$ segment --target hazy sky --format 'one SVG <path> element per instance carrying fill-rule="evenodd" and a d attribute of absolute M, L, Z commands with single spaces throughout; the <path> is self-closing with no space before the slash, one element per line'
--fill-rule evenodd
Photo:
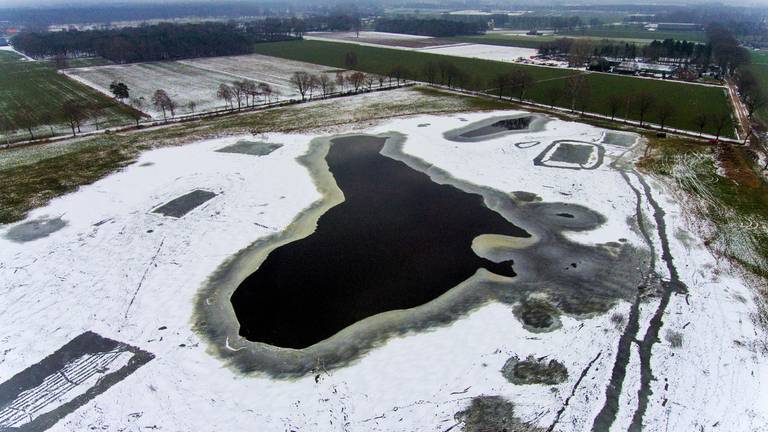
<path fill-rule="evenodd" d="M 181 3 L 216 3 L 216 0 L 0 0 L 0 7 L 34 7 L 80 5 L 94 4 L 98 5 L 111 4 L 158 4 Z M 768 0 L 726 0 L 722 1 L 704 0 L 656 0 L 651 3 L 660 4 L 683 4 L 706 3 L 721 3 L 729 5 L 757 5 L 768 6 Z M 557 3 L 580 4 L 649 4 L 643 0 L 529 0 L 530 4 L 543 5 Z M 349 3 L 354 1 L 346 0 L 302 0 L 302 2 L 311 1 L 326 3 Z M 225 0 L 229 2 L 260 3 L 260 0 Z M 513 0 L 509 3 L 521 4 L 521 0 Z M 267 0 L 273 3 L 276 0 Z"/>

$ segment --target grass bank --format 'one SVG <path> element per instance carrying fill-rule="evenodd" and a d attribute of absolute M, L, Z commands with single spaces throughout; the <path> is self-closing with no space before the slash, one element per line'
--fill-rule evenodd
<path fill-rule="evenodd" d="M 717 254 L 741 265 L 754 274 L 768 279 L 768 184 L 757 172 L 758 168 L 750 151 L 740 146 L 722 145 L 718 147 L 701 145 L 692 140 L 680 139 L 669 139 L 658 141 L 651 139 L 651 152 L 639 164 L 642 169 L 672 182 L 688 195 L 684 204 L 695 213 L 691 222 L 700 226 L 708 246 Z"/>
<path fill-rule="evenodd" d="M 387 74 L 394 65 L 402 65 L 412 72 L 413 78 L 425 81 L 424 68 L 430 62 L 449 60 L 469 77 L 464 87 L 471 90 L 487 90 L 491 85 L 493 78 L 499 74 L 517 69 L 527 69 L 537 82 L 526 94 L 526 98 L 540 103 L 549 104 L 548 94 L 553 87 L 563 88 L 568 77 L 582 72 L 566 69 L 550 68 L 460 57 L 448 56 L 419 51 L 410 51 L 379 47 L 363 46 L 352 44 L 310 40 L 257 44 L 256 53 L 340 68 L 345 68 L 345 57 L 348 52 L 356 53 L 358 61 L 356 69 L 369 73 Z M 669 127 L 698 131 L 694 118 L 702 111 L 712 118 L 732 111 L 724 89 L 674 82 L 606 74 L 586 73 L 591 92 L 585 107 L 586 111 L 610 116 L 609 99 L 613 93 L 629 99 L 628 110 L 626 103 L 617 114 L 617 118 L 627 118 L 639 121 L 640 115 L 637 105 L 632 103 L 633 99 L 643 91 L 655 95 L 657 105 L 667 102 L 676 106 L 675 114 L 666 122 Z M 659 122 L 656 110 L 652 109 L 645 116 L 646 121 Z M 570 107 L 571 101 L 563 96 L 554 104 L 561 107 Z M 705 132 L 714 133 L 715 129 L 711 124 L 705 128 Z M 733 130 L 728 130 L 723 136 L 733 136 Z"/>
<path fill-rule="evenodd" d="M 21 106 L 25 104 L 30 107 L 35 125 L 45 128 L 38 131 L 43 135 L 48 127 L 66 122 L 60 111 L 61 106 L 65 100 L 74 100 L 90 106 L 98 106 L 103 108 L 103 126 L 111 126 L 133 122 L 127 114 L 130 108 L 116 103 L 110 98 L 57 72 L 51 61 L 25 61 L 13 52 L 0 52 L 0 113 L 12 119 L 17 115 Z M 26 130 L 19 130 L 18 134 L 26 134 Z M 0 135 L 6 132 L 0 130 Z"/>
<path fill-rule="evenodd" d="M 297 131 L 331 127 L 356 122 L 414 114 L 511 108 L 508 103 L 499 103 L 493 100 L 452 95 L 430 89 L 417 88 L 410 90 L 392 91 L 317 102 L 217 118 L 209 118 L 172 125 L 158 129 L 97 136 L 59 143 L 38 145 L 0 150 L 0 180 L 5 187 L 0 188 L 0 224 L 22 220 L 30 210 L 44 205 L 53 198 L 75 191 L 81 186 L 92 183 L 133 162 L 141 152 L 161 147 L 179 145 L 213 137 L 236 134 Z"/>

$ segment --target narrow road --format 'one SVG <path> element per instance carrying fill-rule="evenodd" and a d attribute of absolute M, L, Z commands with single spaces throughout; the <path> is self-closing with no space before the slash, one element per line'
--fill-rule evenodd
<path fill-rule="evenodd" d="M 738 124 L 737 131 L 740 137 L 745 137 L 749 130 L 749 118 L 748 111 L 739 97 L 736 85 L 730 78 L 727 82 L 728 93 L 736 115 Z"/>

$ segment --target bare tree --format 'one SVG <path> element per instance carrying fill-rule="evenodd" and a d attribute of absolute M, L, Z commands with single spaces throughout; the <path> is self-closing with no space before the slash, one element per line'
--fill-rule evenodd
<path fill-rule="evenodd" d="M 97 106 L 93 106 L 88 109 L 88 115 L 93 123 L 97 131 L 100 129 L 100 122 L 103 114 L 101 108 Z"/>
<path fill-rule="evenodd" d="M 256 105 L 259 100 L 259 96 L 262 96 L 261 87 L 256 81 L 248 81 L 248 83 L 245 87 L 245 91 L 251 98 L 251 105 Z"/>
<path fill-rule="evenodd" d="M 399 86 L 401 81 L 405 79 L 408 75 L 408 70 L 403 66 L 398 64 L 393 66 L 391 70 L 389 75 L 396 80 L 397 85 Z"/>
<path fill-rule="evenodd" d="M 53 57 L 54 64 L 57 70 L 66 69 L 68 66 L 68 60 L 66 56 L 62 54 L 58 54 Z"/>
<path fill-rule="evenodd" d="M 164 121 L 167 121 L 167 116 L 166 112 L 171 108 L 171 99 L 165 90 L 159 89 L 154 92 L 152 98 L 152 102 L 156 109 L 162 110 Z"/>
<path fill-rule="evenodd" d="M 550 108 L 554 108 L 554 105 L 561 99 L 564 92 L 564 88 L 559 86 L 554 86 L 547 88 L 545 92 L 546 98 L 549 104 Z"/>
<path fill-rule="evenodd" d="M 425 78 L 429 84 L 434 84 L 437 76 L 438 70 L 437 66 L 434 61 L 429 61 L 424 67 L 424 74 Z"/>
<path fill-rule="evenodd" d="M 146 107 L 145 99 L 142 97 L 138 98 L 135 98 L 130 101 L 130 105 L 133 109 L 129 111 L 129 114 L 136 123 L 136 125 L 138 128 L 140 120 L 146 116 L 143 111 Z"/>
<path fill-rule="evenodd" d="M 318 78 L 318 84 L 323 96 L 327 96 L 329 94 L 335 92 L 335 84 L 328 74 L 324 74 L 326 73 L 321 73 Z"/>
<path fill-rule="evenodd" d="M 169 97 L 166 103 L 167 108 L 170 112 L 172 117 L 175 117 L 175 112 L 178 108 L 178 103 L 174 100 Z"/>
<path fill-rule="evenodd" d="M 608 107 L 610 114 L 611 120 L 614 120 L 617 113 L 620 108 L 623 101 L 621 97 L 617 94 L 611 94 L 608 99 L 607 104 L 608 102 Z"/>
<path fill-rule="evenodd" d="M 194 114 L 197 106 L 197 104 L 194 100 L 190 100 L 186 105 L 187 110 L 192 114 Z"/>
<path fill-rule="evenodd" d="M 765 95 L 759 86 L 755 85 L 750 88 L 742 94 L 742 99 L 747 110 L 748 115 L 747 130 L 743 142 L 745 146 L 753 133 L 753 114 L 758 110 L 764 107 L 766 103 Z"/>
<path fill-rule="evenodd" d="M 747 110 L 749 119 L 751 120 L 754 113 L 758 110 L 762 108 L 766 105 L 766 100 L 765 93 L 756 88 L 743 95 L 742 99 Z"/>
<path fill-rule="evenodd" d="M 361 72 L 355 72 L 350 75 L 349 76 L 349 81 L 350 83 L 353 87 L 355 92 L 358 92 L 359 90 L 363 85 L 366 78 L 366 75 Z"/>
<path fill-rule="evenodd" d="M 35 139 L 33 129 L 38 123 L 35 110 L 30 105 L 23 101 L 18 101 L 16 110 L 13 116 L 13 121 L 19 128 L 27 130 L 30 135 L 31 139 Z"/>
<path fill-rule="evenodd" d="M 512 72 L 511 78 L 511 82 L 512 86 L 518 89 L 519 100 L 522 101 L 524 98 L 526 91 L 533 85 L 534 81 L 533 77 L 527 70 L 519 69 Z"/>
<path fill-rule="evenodd" d="M 233 99 L 237 102 L 237 107 L 239 110 L 242 106 L 242 104 L 244 97 L 246 100 L 247 105 L 247 94 L 246 89 L 247 85 L 247 81 L 235 81 L 231 86 L 232 91 L 233 95 Z"/>
<path fill-rule="evenodd" d="M 579 109 L 582 116 L 583 116 L 586 109 L 591 101 L 591 87 L 588 81 L 585 81 L 583 86 L 580 88 L 577 99 L 577 105 Z"/>
<path fill-rule="evenodd" d="M 291 76 L 290 81 L 294 88 L 301 96 L 302 101 L 306 100 L 306 95 L 310 90 L 312 83 L 312 76 L 306 72 L 302 71 L 297 71 Z"/>
<path fill-rule="evenodd" d="M 376 79 L 375 75 L 371 74 L 367 74 L 365 78 L 365 85 L 369 91 L 372 90 L 373 86 L 376 81 Z"/>
<path fill-rule="evenodd" d="M 578 67 L 584 66 L 591 57 L 594 50 L 594 43 L 588 39 L 575 39 L 571 45 L 568 58 L 569 60 L 569 66 Z"/>
<path fill-rule="evenodd" d="M 358 62 L 358 58 L 356 52 L 352 51 L 350 51 L 345 54 L 345 58 L 344 60 L 346 69 L 352 70 L 353 69 L 357 66 Z"/>
<path fill-rule="evenodd" d="M 68 123 L 72 130 L 73 137 L 76 135 L 76 129 L 79 133 L 80 131 L 81 122 L 87 118 L 87 111 L 83 105 L 77 101 L 73 100 L 67 100 L 62 105 L 61 110 L 62 116 Z"/>
<path fill-rule="evenodd" d="M 716 132 L 716 140 L 718 140 L 723 130 L 732 125 L 731 115 L 727 112 L 724 112 L 715 117 L 714 121 L 714 125 Z"/>
<path fill-rule="evenodd" d="M 708 116 L 705 113 L 701 112 L 694 117 L 694 123 L 698 128 L 699 136 L 701 136 L 705 127 L 709 120 Z"/>
<path fill-rule="evenodd" d="M 499 99 L 503 99 L 504 90 L 510 85 L 511 81 L 511 77 L 509 73 L 503 72 L 504 73 L 499 73 L 494 76 L 490 84 L 494 88 L 498 88 L 498 95 Z"/>
<path fill-rule="evenodd" d="M 345 92 L 346 90 L 347 79 L 343 71 L 337 71 L 335 75 L 335 82 L 337 86 L 338 87 L 339 87 L 341 92 Z"/>
<path fill-rule="evenodd" d="M 660 124 L 661 130 L 664 131 L 665 125 L 668 120 L 675 115 L 676 109 L 675 105 L 668 101 L 663 101 L 659 106 L 657 110 L 657 116 L 659 120 Z"/>
<path fill-rule="evenodd" d="M 0 112 L 0 128 L 4 133 L 6 140 L 6 144 L 10 144 L 10 136 L 12 132 L 16 129 L 16 127 L 11 118 L 3 113 Z"/>
<path fill-rule="evenodd" d="M 216 94 L 217 98 L 221 99 L 225 101 L 225 108 L 228 104 L 228 106 L 233 107 L 232 101 L 233 97 L 233 93 L 231 87 L 223 83 L 219 85 Z"/>
<path fill-rule="evenodd" d="M 53 129 L 54 117 L 53 112 L 48 110 L 44 110 L 39 113 L 38 118 L 41 124 L 43 124 L 49 127 L 50 135 L 52 138 L 55 134 Z"/>
<path fill-rule="evenodd" d="M 270 103 L 271 101 L 272 96 L 274 92 L 272 87 L 269 84 L 265 83 L 258 83 L 259 93 L 263 95 L 265 98 L 267 103 Z"/>
<path fill-rule="evenodd" d="M 637 97 L 637 101 L 639 116 L 640 126 L 642 127 L 644 123 L 645 116 L 651 108 L 655 103 L 655 97 L 650 93 L 643 91 Z"/>
<path fill-rule="evenodd" d="M 577 74 L 579 75 L 574 75 L 567 78 L 565 86 L 565 91 L 570 100 L 570 105 L 571 113 L 575 111 L 576 104 L 579 97 L 585 90 L 584 90 L 588 84 L 585 75 L 581 74 Z"/>

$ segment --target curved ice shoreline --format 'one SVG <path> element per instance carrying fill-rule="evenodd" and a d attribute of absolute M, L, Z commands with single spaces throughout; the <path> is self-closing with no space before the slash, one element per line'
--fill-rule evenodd
<path fill-rule="evenodd" d="M 564 314 L 587 315 L 606 311 L 619 299 L 630 300 L 642 276 L 637 270 L 645 260 L 645 253 L 628 244 L 586 246 L 574 243 L 563 236 L 562 231 L 588 231 L 600 225 L 604 217 L 584 207 L 572 204 L 536 202 L 528 197 L 523 201 L 501 192 L 457 179 L 449 173 L 402 151 L 407 138 L 395 131 L 376 136 L 389 138 L 381 153 L 429 175 L 435 183 L 452 185 L 466 192 L 482 195 L 486 205 L 536 237 L 538 241 L 523 250 L 516 250 L 519 245 L 498 243 L 492 248 L 482 248 L 489 259 L 496 261 L 513 259 L 518 277 L 511 281 L 480 269 L 475 275 L 429 303 L 410 309 L 385 312 L 362 320 L 327 339 L 304 349 L 286 349 L 246 340 L 238 334 L 239 326 L 229 299 L 241 281 L 257 268 L 271 251 L 287 243 L 312 235 L 318 219 L 323 213 L 343 200 L 343 194 L 336 184 L 325 160 L 331 141 L 339 136 L 316 138 L 299 162 L 306 166 L 323 198 L 298 215 L 286 230 L 256 242 L 223 264 L 209 280 L 198 296 L 194 321 L 196 330 L 207 339 L 214 352 L 243 373 L 260 372 L 279 378 L 296 377 L 316 371 L 319 364 L 328 369 L 345 366 L 392 337 L 451 323 L 491 300 L 514 304 L 531 295 L 546 295 Z M 576 260 L 583 264 L 579 267 L 568 264 Z M 478 126 L 473 124 L 461 129 Z"/>

